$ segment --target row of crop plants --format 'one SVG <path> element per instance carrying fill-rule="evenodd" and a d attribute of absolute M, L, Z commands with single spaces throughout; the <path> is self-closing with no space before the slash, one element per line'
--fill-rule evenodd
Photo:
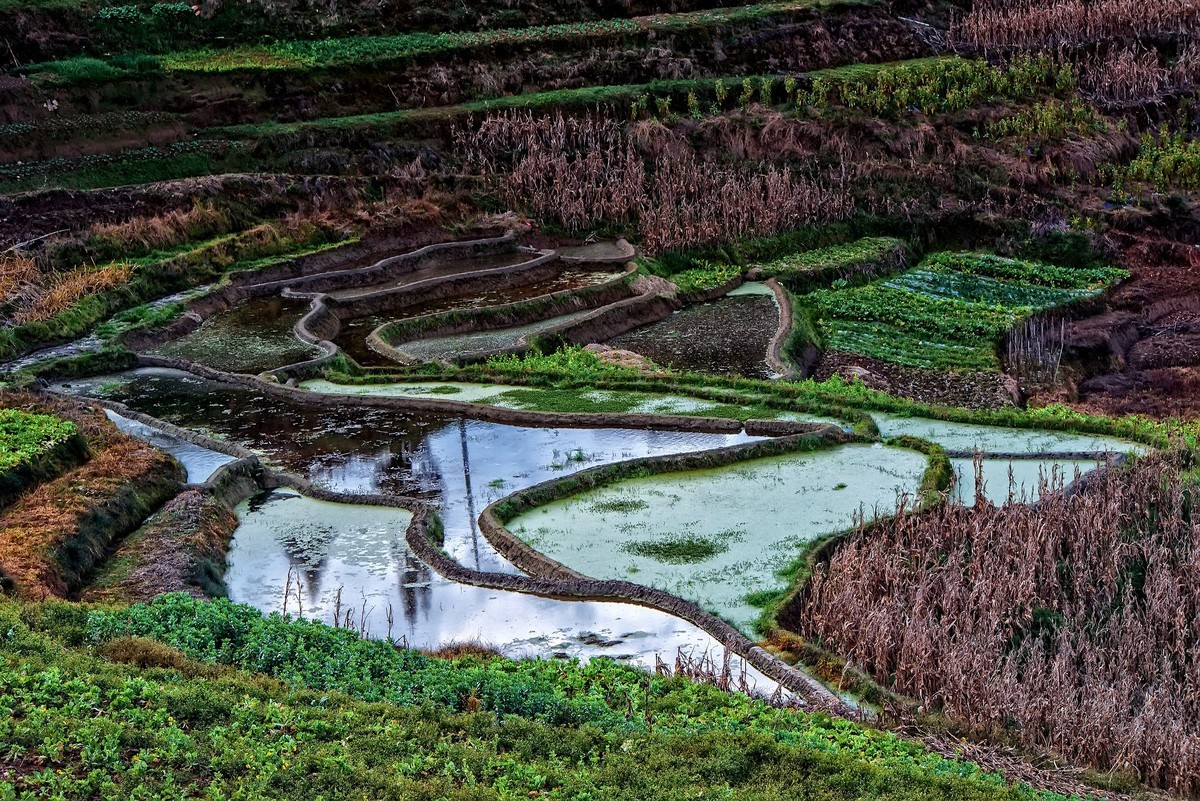
<path fill-rule="evenodd" d="M 906 366 L 937 369 L 998 370 L 997 345 L 1008 332 L 1035 314 L 1093 297 L 1127 274 L 1115 268 L 1068 268 L 979 253 L 939 253 L 930 255 L 914 269 L 861 286 L 845 286 L 816 290 L 798 298 L 799 303 L 813 311 L 821 344 L 826 349 L 855 353 Z"/>

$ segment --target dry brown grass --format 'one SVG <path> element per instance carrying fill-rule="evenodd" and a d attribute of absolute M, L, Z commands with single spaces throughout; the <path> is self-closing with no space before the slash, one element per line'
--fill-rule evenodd
<path fill-rule="evenodd" d="M 445 644 L 436 649 L 422 651 L 428 655 L 436 658 L 450 660 L 466 657 L 478 657 L 486 659 L 499 658 L 503 656 L 495 647 L 476 641 L 463 641 L 461 642 L 453 642 Z"/>
<path fill-rule="evenodd" d="M 1185 795 L 1200 794 L 1200 524 L 1195 523 L 1195 485 L 1184 476 L 1180 459 L 1153 455 L 1129 467 L 1101 472 L 1080 492 L 1051 494 L 1036 506 L 949 506 L 917 515 L 906 515 L 855 533 L 817 571 L 789 613 L 793 628 L 867 669 L 879 681 L 981 734 L 1014 738 L 1027 746 L 1060 754 L 1075 764 L 1130 772 L 1149 785 Z"/>
<path fill-rule="evenodd" d="M 11 322 L 17 326 L 47 320 L 68 309 L 79 300 L 89 295 L 108 291 L 128 283 L 134 272 L 133 264 L 115 263 L 99 268 L 81 268 L 58 274 L 48 279 L 50 283 L 23 303 L 19 303 L 11 316 Z"/>
<path fill-rule="evenodd" d="M 139 637 L 121 637 L 106 643 L 100 650 L 100 655 L 113 662 L 134 665 L 142 669 L 153 668 L 178 668 L 187 662 L 187 657 L 183 652 L 159 642 Z"/>
<path fill-rule="evenodd" d="M 1113 48 L 1103 55 L 1084 58 L 1077 64 L 1080 88 L 1092 99 L 1102 104 L 1111 105 L 1140 104 L 1158 99 L 1174 86 L 1172 72 L 1161 66 L 1158 52 L 1154 48 L 1135 47 Z"/>
<path fill-rule="evenodd" d="M 24 294 L 41 285 L 42 274 L 35 260 L 15 253 L 0 254 L 0 305 L 18 303 Z"/>
<path fill-rule="evenodd" d="M 208 235 L 228 228 L 229 222 L 227 213 L 209 204 L 197 203 L 190 209 L 169 211 L 147 216 L 132 218 L 123 222 L 97 224 L 90 229 L 89 238 L 92 244 L 122 252 L 137 252 L 144 253 L 168 248 L 189 240 Z"/>
<path fill-rule="evenodd" d="M 18 594 L 28 598 L 65 597 L 72 588 L 56 555 L 57 550 L 79 535 L 86 522 L 94 516 L 117 515 L 123 510 L 114 507 L 129 488 L 147 484 L 161 486 L 177 475 L 178 467 L 172 458 L 145 443 L 120 433 L 98 412 L 75 410 L 70 419 L 83 423 L 81 429 L 94 455 L 88 462 L 26 493 L 0 514 L 0 573 L 15 585 Z"/>

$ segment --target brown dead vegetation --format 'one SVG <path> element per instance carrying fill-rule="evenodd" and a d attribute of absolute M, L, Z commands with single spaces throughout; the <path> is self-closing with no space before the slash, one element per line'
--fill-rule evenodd
<path fill-rule="evenodd" d="M 228 213 L 209 203 L 197 202 L 189 209 L 169 209 L 156 214 L 134 217 L 124 221 L 100 223 L 92 227 L 88 234 L 90 244 L 110 250 L 143 253 L 159 250 L 228 229 L 230 223 Z"/>
<path fill-rule="evenodd" d="M 113 263 L 99 268 L 80 268 L 61 273 L 42 275 L 39 283 L 27 285 L 11 306 L 8 315 L 0 315 L 0 323 L 21 325 L 48 320 L 67 310 L 82 298 L 114 289 L 128 283 L 134 272 L 133 265 L 126 263 Z"/>
<path fill-rule="evenodd" d="M 94 456 L 84 464 L 26 493 L 0 514 L 0 574 L 6 587 L 27 598 L 66 597 L 110 547 L 111 541 L 136 527 L 145 516 L 175 491 L 183 475 L 174 459 L 142 442 L 120 433 L 100 412 L 73 408 L 66 401 L 45 402 L 34 401 L 33 408 L 46 409 L 77 422 Z"/>
<path fill-rule="evenodd" d="M 629 129 L 615 120 L 599 117 L 537 116 L 528 112 L 511 112 L 489 116 L 476 131 L 456 131 L 455 141 L 471 169 L 495 185 L 506 202 L 535 216 L 561 223 L 568 231 L 585 231 L 603 224 L 637 224 L 645 250 L 651 253 L 766 235 L 815 222 L 827 222 L 843 218 L 852 210 L 844 172 L 816 168 L 804 173 L 762 161 L 731 167 L 701 158 L 676 131 L 658 123 L 642 124 Z"/>
<path fill-rule="evenodd" d="M 1185 475 L 1182 457 L 1148 456 L 1127 467 L 1099 472 L 1080 492 L 1044 495 L 1040 504 L 996 507 L 982 500 L 972 509 L 953 504 L 858 530 L 815 570 L 811 581 L 785 615 L 791 627 L 869 670 L 875 679 L 974 731 L 1063 755 L 1073 763 L 1130 772 L 1149 785 L 1185 795 L 1200 793 L 1200 529 L 1194 521 L 1196 484 Z"/>
<path fill-rule="evenodd" d="M 1200 29 L 1200 0 L 1156 0 L 1150 3 L 1138 0 L 1003 0 L 982 0 L 974 3 L 970 12 L 951 27 L 951 39 L 983 48 L 1020 47 L 1056 48 L 1060 46 L 1151 36 L 1186 36 Z"/>
<path fill-rule="evenodd" d="M 172 499 L 137 531 L 130 535 L 106 563 L 94 581 L 81 594 L 81 599 L 87 601 L 145 602 L 160 594 L 168 592 L 186 592 L 197 598 L 223 594 L 220 584 L 228 543 L 237 524 L 236 515 L 226 506 L 200 490 L 189 490 Z"/>

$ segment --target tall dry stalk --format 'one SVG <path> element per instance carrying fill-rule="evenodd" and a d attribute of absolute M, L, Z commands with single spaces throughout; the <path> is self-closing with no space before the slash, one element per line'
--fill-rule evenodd
<path fill-rule="evenodd" d="M 1188 36 L 1200 29 L 1200 0 L 1042 0 L 976 0 L 971 11 L 952 26 L 950 36 L 953 41 L 982 48 L 1032 48 L 1053 49 L 1063 46 L 1076 46 L 1087 43 L 1156 36 Z"/>
<path fill-rule="evenodd" d="M 487 117 L 476 131 L 456 131 L 456 146 L 470 168 L 491 182 L 508 204 L 539 218 L 556 221 L 571 231 L 585 231 L 604 223 L 637 226 L 645 249 L 650 253 L 770 234 L 807 223 L 840 219 L 851 213 L 851 202 L 843 173 L 799 174 L 790 169 L 763 164 L 729 167 L 701 161 L 686 143 L 675 139 L 666 126 L 641 124 L 630 131 L 623 124 L 602 116 L 572 118 L 561 115 L 536 116 L 529 112 L 510 112 Z"/>
<path fill-rule="evenodd" d="M 1182 458 L 1155 455 L 1097 474 L 1077 493 L 1048 492 L 1037 505 L 952 505 L 859 529 L 820 567 L 793 609 L 796 628 L 870 671 L 879 680 L 981 733 L 1002 731 L 1028 745 L 1057 752 L 1077 764 L 1131 771 L 1147 784 L 1191 797 L 1200 794 L 1200 522 Z"/>
<path fill-rule="evenodd" d="M 1034 316 L 1009 334 L 1006 344 L 1006 364 L 1010 372 L 1016 375 L 1023 387 L 1053 387 L 1058 381 L 1065 340 L 1065 320 Z"/>

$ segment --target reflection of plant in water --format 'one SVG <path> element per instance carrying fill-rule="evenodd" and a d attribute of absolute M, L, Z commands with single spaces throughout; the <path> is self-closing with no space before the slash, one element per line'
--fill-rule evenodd
<path fill-rule="evenodd" d="M 506 480 L 502 478 L 497 478 L 488 482 L 487 487 L 494 489 L 500 489 L 506 486 Z"/>
<path fill-rule="evenodd" d="M 561 470 L 573 463 L 580 464 L 595 460 L 596 456 L 585 453 L 582 448 L 578 448 L 563 455 L 556 448 L 553 452 L 552 461 L 549 467 L 554 470 Z"/>
<path fill-rule="evenodd" d="M 321 563 L 328 555 L 329 547 L 335 537 L 335 529 L 329 526 L 298 524 L 278 533 L 278 539 L 280 543 L 297 566 L 310 570 L 319 568 Z"/>
<path fill-rule="evenodd" d="M 623 543 L 620 547 L 626 552 L 668 564 L 692 564 L 704 561 L 724 552 L 728 546 L 709 538 L 691 534 L 684 535 L 672 535 L 649 541 Z"/>

